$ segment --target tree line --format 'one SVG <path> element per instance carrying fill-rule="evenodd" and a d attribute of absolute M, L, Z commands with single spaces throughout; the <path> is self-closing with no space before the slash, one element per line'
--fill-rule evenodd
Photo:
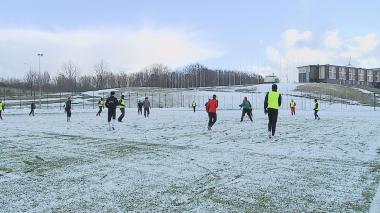
<path fill-rule="evenodd" d="M 32 95 L 35 91 L 56 92 L 73 92 L 126 87 L 147 87 L 178 88 L 206 87 L 219 86 L 240 85 L 257 84 L 263 81 L 262 76 L 253 73 L 235 70 L 212 69 L 200 64 L 191 64 L 176 70 L 170 70 L 166 65 L 160 64 L 154 64 L 144 68 L 140 72 L 127 74 L 123 72 L 119 73 L 115 73 L 110 70 L 108 65 L 102 60 L 94 66 L 94 70 L 93 74 L 87 75 L 81 75 L 79 66 L 71 62 L 64 63 L 59 71 L 57 75 L 53 76 L 47 71 L 40 73 L 31 67 L 27 72 L 23 79 L 9 78 L 11 79 L 0 79 L 0 86 L 25 90 L 29 90 Z"/>

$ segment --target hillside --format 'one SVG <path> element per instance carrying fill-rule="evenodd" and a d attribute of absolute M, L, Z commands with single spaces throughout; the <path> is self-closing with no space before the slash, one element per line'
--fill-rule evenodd
<path fill-rule="evenodd" d="M 298 85 L 295 91 L 308 94 L 312 94 L 314 98 L 322 99 L 326 101 L 331 102 L 339 103 L 341 102 L 353 104 L 357 103 L 368 106 L 374 106 L 374 96 L 373 92 L 377 92 L 379 96 L 380 90 L 373 88 L 370 91 L 358 88 L 345 86 L 341 85 L 321 83 L 310 83 L 306 84 Z M 377 97 L 376 106 L 380 106 L 380 99 Z"/>

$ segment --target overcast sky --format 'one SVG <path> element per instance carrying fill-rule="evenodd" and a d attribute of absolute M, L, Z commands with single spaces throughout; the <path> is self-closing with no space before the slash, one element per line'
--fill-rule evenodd
<path fill-rule="evenodd" d="M 347 65 L 351 56 L 351 65 L 369 68 L 380 67 L 380 48 L 379 44 L 380 24 L 379 13 L 380 3 L 376 1 L 359 1 L 355 0 L 337 1 L 318 0 L 314 1 L 302 0 L 284 1 L 264 0 L 260 1 L 250 0 L 225 1 L 221 0 L 140 0 L 136 1 L 118 0 L 67 0 L 63 1 L 39 0 L 2 0 L 0 10 L 0 77 L 22 77 L 31 66 L 38 70 L 38 60 L 37 53 L 43 53 L 41 60 L 41 71 L 47 70 L 53 74 L 59 72 L 63 63 L 70 61 L 76 63 L 83 74 L 92 73 L 94 65 L 102 60 L 106 61 L 113 72 L 135 72 L 152 63 L 163 63 L 174 69 L 190 63 L 198 62 L 213 68 L 231 68 L 248 70 L 264 74 L 275 73 L 284 81 L 297 79 L 296 66 L 305 64 L 324 63 Z"/>

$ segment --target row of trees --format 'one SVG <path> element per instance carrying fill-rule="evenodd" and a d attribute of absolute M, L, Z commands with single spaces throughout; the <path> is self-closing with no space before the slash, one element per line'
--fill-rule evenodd
<path fill-rule="evenodd" d="M 262 82 L 262 77 L 256 74 L 234 70 L 226 70 L 212 69 L 200 64 L 192 64 L 177 70 L 170 70 L 167 66 L 160 64 L 155 64 L 145 68 L 141 72 L 128 74 L 124 73 L 112 73 L 107 65 L 103 60 L 94 66 L 94 75 L 80 75 L 80 69 L 76 64 L 69 62 L 63 64 L 61 69 L 57 75 L 53 77 L 46 71 L 40 74 L 32 68 L 26 73 L 24 79 L 0 79 L 0 85 L 8 87 L 17 88 L 25 90 L 30 90 L 31 94 L 36 91 L 80 91 L 101 89 L 127 87 L 150 87 L 173 88 L 180 88 L 203 87 L 236 85 L 257 84 Z"/>
<path fill-rule="evenodd" d="M 146 68 L 141 72 L 128 75 L 128 86 L 136 87 L 147 86 L 153 87 L 174 88 L 204 87 L 237 85 L 256 84 L 262 82 L 262 76 L 251 73 L 231 70 L 225 70 L 211 69 L 199 64 L 192 64 L 187 66 L 180 70 L 174 71 L 170 71 L 165 65 L 157 64 Z"/>

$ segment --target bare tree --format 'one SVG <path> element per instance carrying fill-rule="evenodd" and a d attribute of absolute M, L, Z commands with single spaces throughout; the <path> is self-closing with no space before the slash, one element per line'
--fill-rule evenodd
<path fill-rule="evenodd" d="M 79 75 L 79 67 L 73 63 L 71 62 L 67 62 L 62 65 L 62 72 L 58 75 L 60 75 L 62 79 L 60 80 L 64 80 L 62 87 L 66 90 L 72 91 L 75 90 L 77 86 L 77 82 Z"/>
<path fill-rule="evenodd" d="M 51 77 L 49 72 L 47 71 L 46 71 L 42 74 L 41 79 L 42 88 L 45 90 L 48 90 L 50 85 Z"/>
<path fill-rule="evenodd" d="M 174 88 L 204 87 L 217 86 L 256 84 L 262 82 L 262 76 L 253 73 L 236 70 L 230 70 L 212 69 L 200 64 L 190 64 L 181 69 L 171 70 L 165 65 L 161 64 L 155 64 L 146 67 L 139 72 L 127 74 L 123 72 L 117 73 L 112 73 L 105 62 L 102 60 L 94 66 L 95 74 L 80 76 L 79 68 L 76 64 L 69 62 L 63 64 L 58 74 L 53 79 L 47 70 L 42 74 L 37 73 L 32 67 L 25 75 L 23 82 L 18 79 L 0 79 L 0 85 L 17 88 L 30 90 L 32 96 L 34 89 L 42 87 L 47 91 L 72 91 L 76 89 L 85 90 L 100 89 L 120 87 L 151 87 Z"/>
<path fill-rule="evenodd" d="M 95 88 L 97 86 L 94 84 L 94 80 L 93 76 L 87 75 L 83 75 L 85 76 L 80 76 L 78 80 L 79 88 L 82 90 L 91 90 Z"/>
<path fill-rule="evenodd" d="M 30 67 L 29 71 L 26 73 L 25 77 L 25 81 L 27 85 L 30 90 L 31 97 L 33 94 L 33 90 L 34 90 L 37 77 L 37 72 L 32 69 L 34 68 Z"/>
<path fill-rule="evenodd" d="M 97 86 L 95 86 L 99 89 L 102 89 L 106 87 L 105 83 L 106 83 L 108 72 L 108 67 L 107 63 L 105 63 L 103 59 L 100 62 L 94 66 Z"/>
<path fill-rule="evenodd" d="M 54 79 L 55 87 L 56 87 L 58 91 L 62 91 L 65 90 L 64 87 L 66 80 L 66 78 L 64 74 L 62 73 L 58 73 L 58 74 Z"/>

